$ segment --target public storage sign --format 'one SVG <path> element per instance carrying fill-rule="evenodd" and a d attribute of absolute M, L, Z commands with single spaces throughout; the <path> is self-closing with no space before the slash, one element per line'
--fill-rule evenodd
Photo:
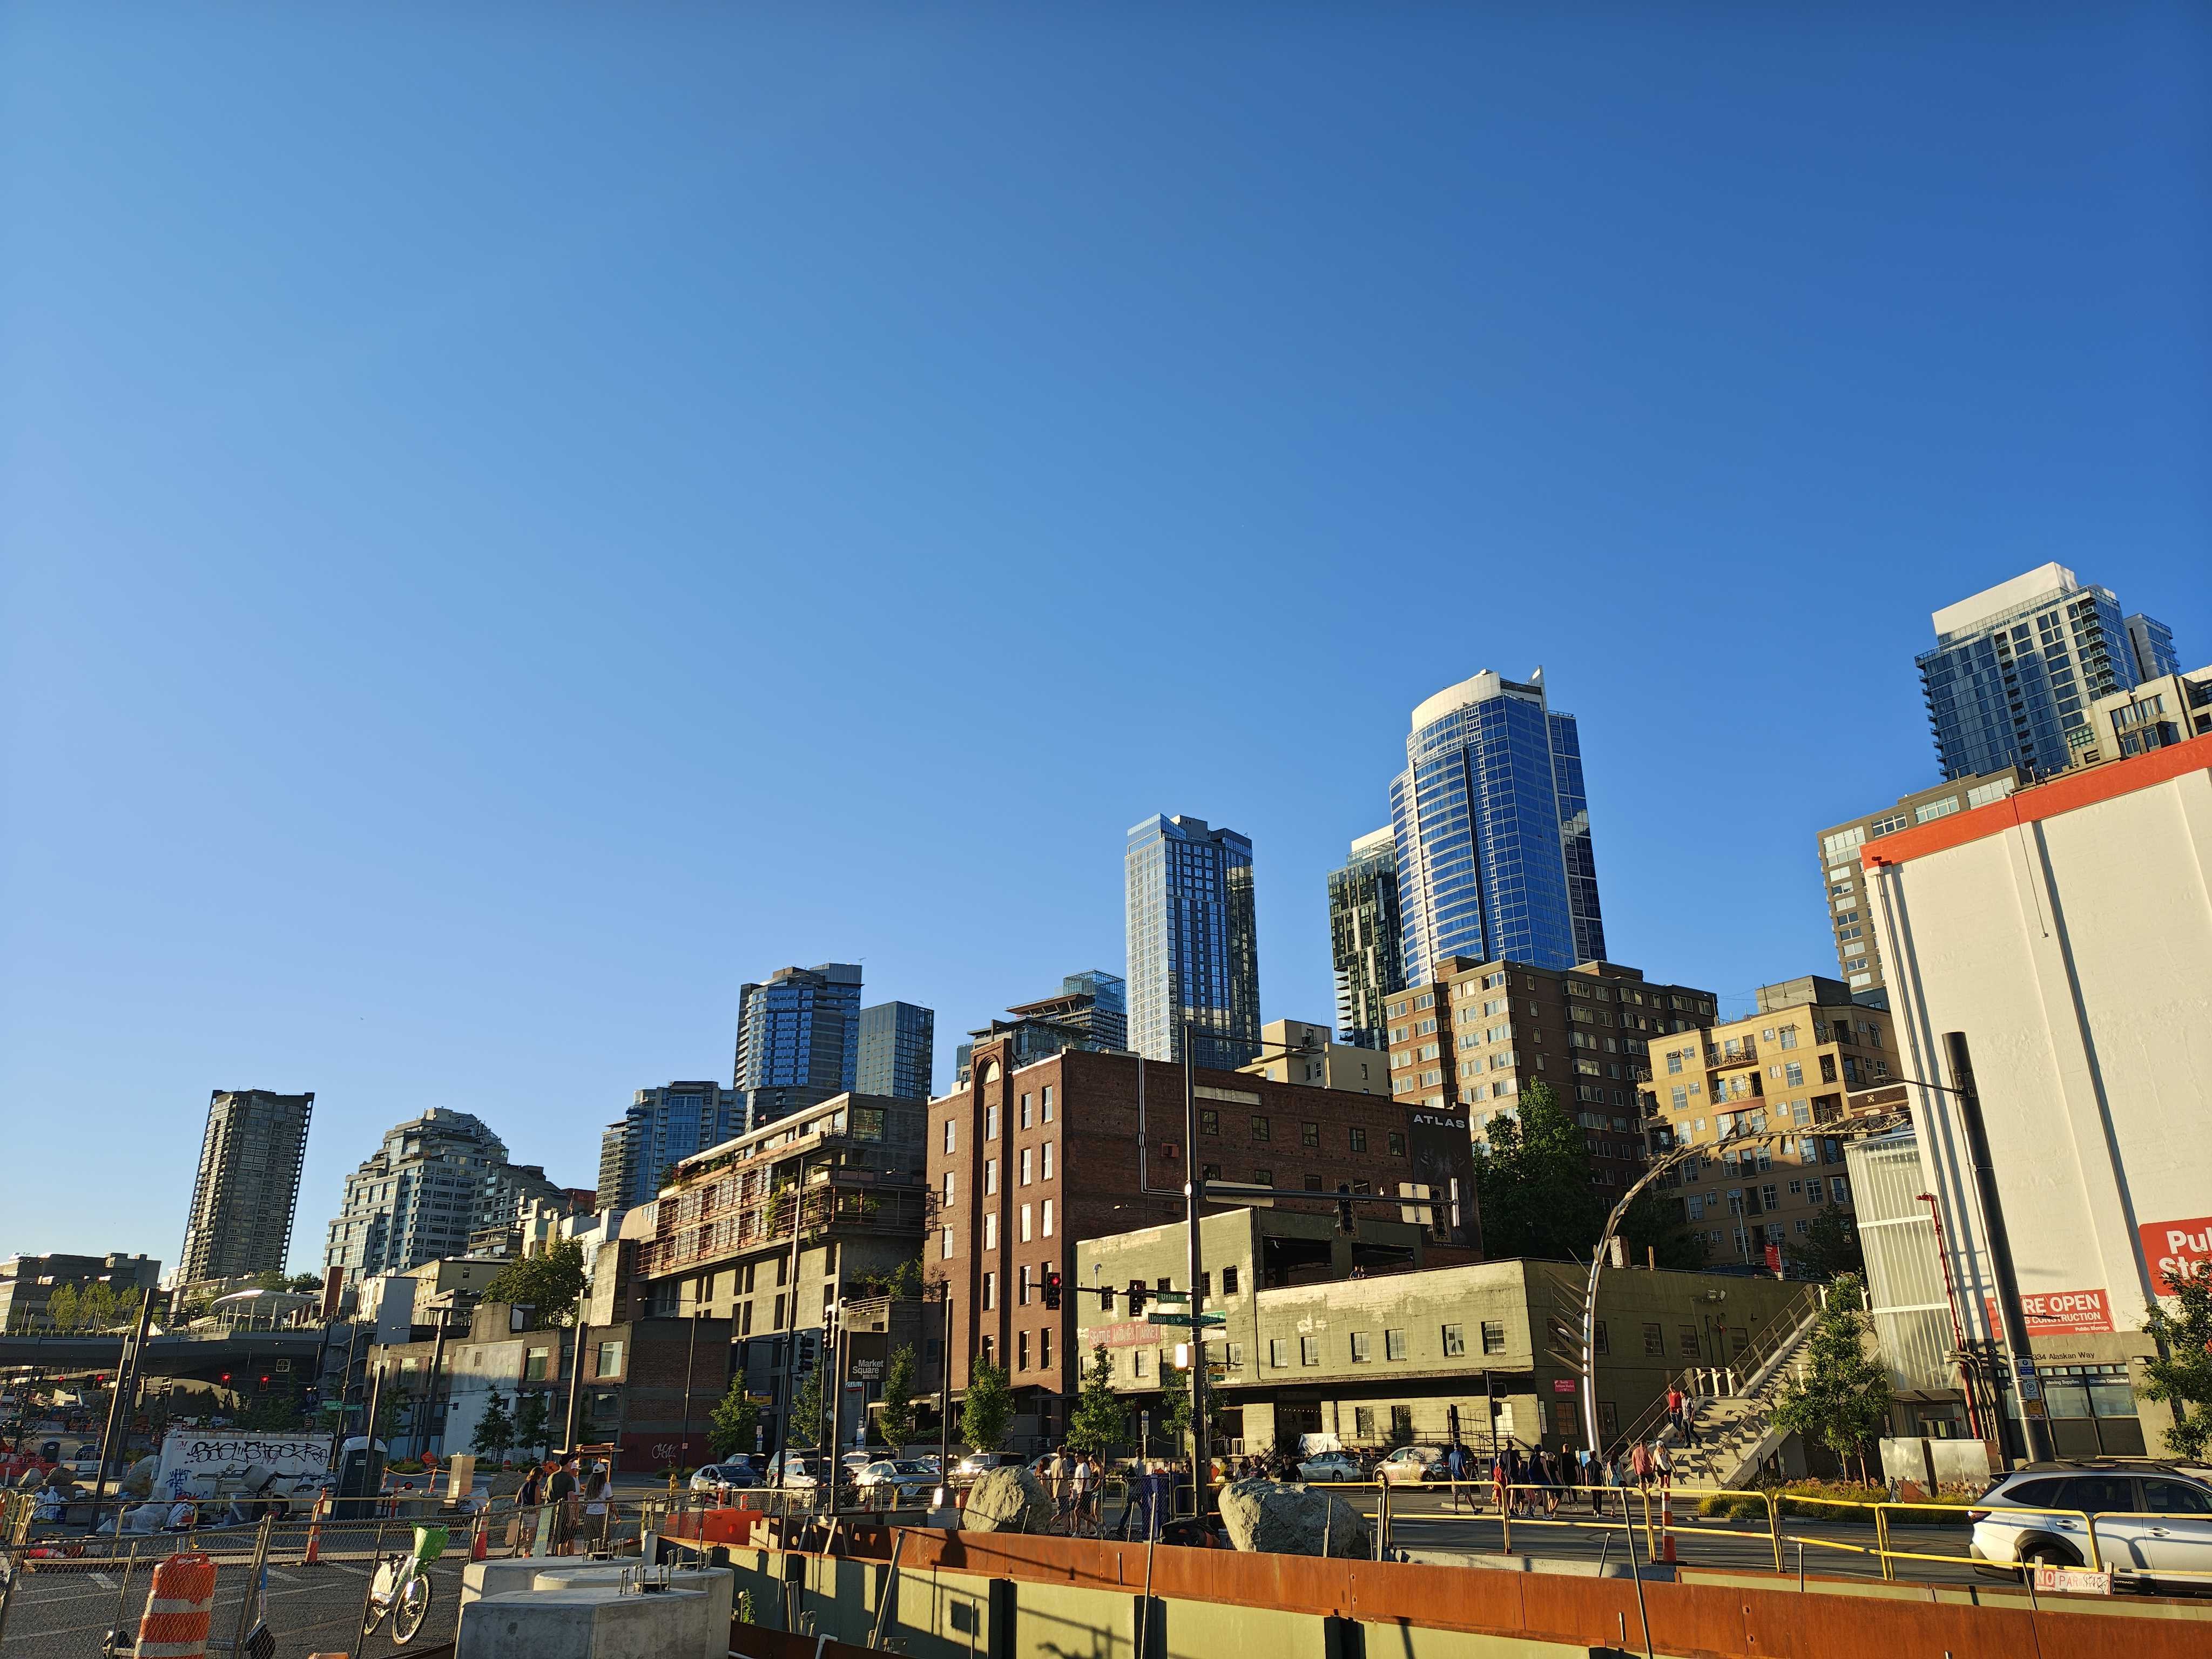
<path fill-rule="evenodd" d="M 2150 1223 L 2139 1227 L 2140 1243 L 2153 1280 L 2162 1297 L 2170 1294 L 2165 1282 L 2168 1273 L 2186 1275 L 2203 1264 L 2212 1261 L 2212 1217 L 2201 1217 L 2191 1219 Z"/>
<path fill-rule="evenodd" d="M 2060 1334 L 2109 1333 L 2113 1328 L 2105 1292 L 2100 1288 L 2078 1291 L 2022 1294 L 2021 1300 L 2030 1337 Z M 1985 1298 L 1985 1309 L 1991 1330 L 2001 1328 L 1994 1300 Z"/>

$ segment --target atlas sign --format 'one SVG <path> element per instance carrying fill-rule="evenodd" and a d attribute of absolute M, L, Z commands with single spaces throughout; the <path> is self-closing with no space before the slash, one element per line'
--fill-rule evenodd
<path fill-rule="evenodd" d="M 2170 1295 L 2166 1278 L 2170 1274 L 2185 1277 L 2212 1260 L 2212 1217 L 2199 1217 L 2193 1219 L 2151 1223 L 2138 1228 L 2142 1254 L 2160 1296 Z"/>

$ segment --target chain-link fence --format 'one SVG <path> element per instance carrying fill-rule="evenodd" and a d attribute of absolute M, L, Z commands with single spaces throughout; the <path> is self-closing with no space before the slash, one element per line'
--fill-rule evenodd
<path fill-rule="evenodd" d="M 496 1507 L 479 1516 L 432 1515 L 278 1522 L 120 1537 L 46 1533 L 0 1548 L 0 1659 L 99 1659 L 131 1652 L 157 1567 L 170 1556 L 194 1553 L 208 1557 L 216 1572 L 208 1648 L 210 1655 L 244 1651 L 258 1659 L 306 1659 L 315 1653 L 374 1656 L 434 1650 L 456 1634 L 464 1567 L 475 1557 L 617 1558 L 637 1554 L 645 1505 L 609 1502 L 604 1513 L 585 1513 L 582 1506 Z M 405 1644 L 396 1642 L 395 1618 L 373 1601 L 416 1552 L 418 1527 L 447 1528 L 444 1550 L 421 1570 L 429 1586 L 429 1607 Z M 362 1626 L 381 1611 L 374 1631 Z"/>

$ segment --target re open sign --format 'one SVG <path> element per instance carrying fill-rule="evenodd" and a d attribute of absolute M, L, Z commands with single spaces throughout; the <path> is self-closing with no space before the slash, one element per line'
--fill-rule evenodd
<path fill-rule="evenodd" d="M 2160 1295 L 2169 1294 L 2165 1280 L 2169 1273 L 2187 1276 L 2203 1263 L 2212 1262 L 2212 1217 L 2202 1217 L 2192 1219 L 2150 1223 L 2139 1227 L 2139 1237 L 2146 1262 Z"/>

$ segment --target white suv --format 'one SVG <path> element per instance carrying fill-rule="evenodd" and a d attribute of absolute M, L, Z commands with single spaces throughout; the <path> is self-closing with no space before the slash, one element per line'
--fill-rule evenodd
<path fill-rule="evenodd" d="M 2093 1559 L 2087 1516 L 2094 1518 L 2096 1564 L 2112 1571 L 2117 1581 L 2179 1589 L 2212 1589 L 2212 1483 L 2175 1469 L 2156 1467 L 2084 1466 L 2074 1468 L 2021 1470 L 1998 1481 L 1974 1506 L 1972 1555 L 1995 1566 L 2027 1570 L 2037 1565 L 2088 1567 Z"/>

